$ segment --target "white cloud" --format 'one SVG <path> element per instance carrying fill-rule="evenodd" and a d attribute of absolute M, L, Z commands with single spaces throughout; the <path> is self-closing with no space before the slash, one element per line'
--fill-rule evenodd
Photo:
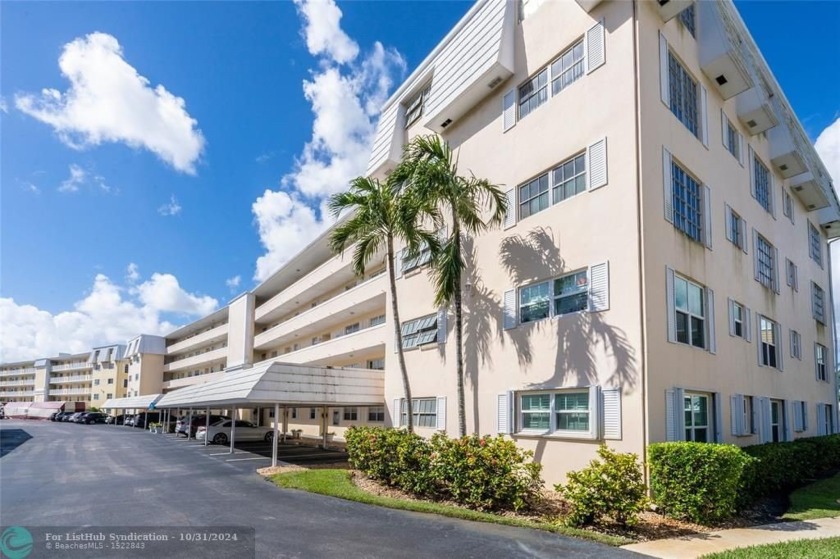
<path fill-rule="evenodd" d="M 6 100 L 5 97 L 0 96 L 0 112 L 4 113 L 8 113 L 8 105 Z"/>
<path fill-rule="evenodd" d="M 137 282 L 140 277 L 139 271 L 139 267 L 136 263 L 132 262 L 127 266 L 125 279 L 129 284 L 133 284 Z"/>
<path fill-rule="evenodd" d="M 349 62 L 356 58 L 359 48 L 355 41 L 348 37 L 340 27 L 342 13 L 333 0 L 294 0 L 299 12 L 304 20 L 304 28 L 302 32 L 309 51 L 313 56 L 324 55 L 339 63 Z"/>
<path fill-rule="evenodd" d="M 29 181 L 24 181 L 19 183 L 23 190 L 30 193 L 35 194 L 40 194 L 41 190 L 38 186 L 33 183 Z"/>
<path fill-rule="evenodd" d="M 98 274 L 89 293 L 74 305 L 74 310 L 54 314 L 31 305 L 19 304 L 12 298 L 0 298 L 0 363 L 54 356 L 61 352 L 81 353 L 94 346 L 110 343 L 122 343 L 141 333 L 163 335 L 174 330 L 176 326 L 164 317 L 164 313 L 191 316 L 200 316 L 215 310 L 218 305 L 215 299 L 186 292 L 170 274 L 157 274 L 136 288 L 127 289 L 114 283 L 106 275 Z"/>
<path fill-rule="evenodd" d="M 180 214 L 182 209 L 176 198 L 174 194 L 171 197 L 169 202 L 159 207 L 157 211 L 160 215 L 165 216 L 175 216 Z"/>
<path fill-rule="evenodd" d="M 835 121 L 824 129 L 818 137 L 815 143 L 815 149 L 820 156 L 833 180 L 836 190 L 840 185 L 840 116 Z"/>
<path fill-rule="evenodd" d="M 105 183 L 104 177 L 88 171 L 76 164 L 69 165 L 69 177 L 62 182 L 58 189 L 59 192 L 70 193 L 78 192 L 82 186 L 90 186 L 95 187 L 107 193 L 111 192 L 112 188 Z"/>
<path fill-rule="evenodd" d="M 235 293 L 238 289 L 241 282 L 241 278 L 240 274 L 235 276 L 227 279 L 225 283 L 232 293 Z"/>
<path fill-rule="evenodd" d="M 255 275 L 256 280 L 264 280 L 330 224 L 331 220 L 324 208 L 329 196 L 346 188 L 351 179 L 364 173 L 367 166 L 378 113 L 394 83 L 394 77 L 404 74 L 406 64 L 401 55 L 377 42 L 369 53 L 359 59 L 359 47 L 340 28 L 341 11 L 332 0 L 296 0 L 296 5 L 304 23 L 303 31 L 310 53 L 319 56 L 317 66 L 303 83 L 304 96 L 311 105 L 314 116 L 312 135 L 295 161 L 293 170 L 282 178 L 280 191 L 267 190 L 254 203 L 252 208 L 266 254 L 258 258 Z"/>
<path fill-rule="evenodd" d="M 15 105 L 21 111 L 51 126 L 66 145 L 76 149 L 99 145 L 104 142 L 122 142 L 133 148 L 145 148 L 180 172 L 195 174 L 195 166 L 204 148 L 205 140 L 194 119 L 187 113 L 185 100 L 172 94 L 161 85 L 152 88 L 150 82 L 124 59 L 122 49 L 116 38 L 104 33 L 92 33 L 66 44 L 59 59 L 60 72 L 70 81 L 70 87 L 63 94 L 55 89 L 45 89 L 39 94 L 19 94 L 15 96 Z"/>

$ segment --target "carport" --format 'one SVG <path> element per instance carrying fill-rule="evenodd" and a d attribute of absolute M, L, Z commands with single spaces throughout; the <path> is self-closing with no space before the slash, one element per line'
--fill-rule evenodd
<path fill-rule="evenodd" d="M 310 366 L 272 362 L 263 362 L 241 370 L 226 372 L 223 379 L 177 390 L 163 396 L 156 404 L 156 408 L 205 408 L 208 424 L 210 408 L 231 408 L 233 420 L 230 439 L 230 454 L 234 454 L 236 410 L 241 407 L 274 407 L 272 466 L 276 466 L 280 411 L 283 408 L 283 433 L 288 427 L 285 411 L 286 407 L 322 407 L 322 419 L 323 447 L 327 446 L 327 409 L 331 407 L 356 406 L 381 406 L 384 401 L 384 372 L 380 370 Z M 206 435 L 204 445 L 208 443 Z"/>
<path fill-rule="evenodd" d="M 131 397 L 115 398 L 106 400 L 101 407 L 108 410 L 134 410 L 135 414 L 142 410 L 146 413 L 150 410 L 156 410 L 156 403 L 162 398 L 162 394 L 147 395 Z M 149 422 L 143 421 L 145 425 Z M 117 424 L 115 419 L 114 425 Z"/>

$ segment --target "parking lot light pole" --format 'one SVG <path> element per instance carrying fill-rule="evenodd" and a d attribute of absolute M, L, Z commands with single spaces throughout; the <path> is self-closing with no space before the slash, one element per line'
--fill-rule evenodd
<path fill-rule="evenodd" d="M 272 446 L 272 467 L 276 467 L 277 463 L 278 446 L 279 442 L 278 434 L 279 420 L 279 403 L 275 403 L 274 408 L 274 416 Z"/>

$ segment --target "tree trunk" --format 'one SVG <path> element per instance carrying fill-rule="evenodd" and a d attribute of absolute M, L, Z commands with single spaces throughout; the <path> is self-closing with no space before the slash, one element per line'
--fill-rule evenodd
<path fill-rule="evenodd" d="M 388 261 L 387 266 L 389 278 L 392 312 L 394 324 L 395 342 L 398 356 L 398 360 L 403 383 L 407 414 L 407 428 L 408 432 L 413 433 L 413 421 L 411 389 L 406 367 L 402 343 L 401 322 L 399 316 L 396 285 L 396 279 L 394 267 L 395 263 L 394 257 L 393 238 L 390 234 L 387 240 L 387 255 Z M 394 411 L 396 417 L 394 419 L 395 427 L 400 427 L 401 411 L 398 406 Z"/>
<path fill-rule="evenodd" d="M 461 274 L 459 272 L 455 282 L 456 288 L 454 294 L 455 326 L 456 363 L 457 385 L 458 415 L 459 437 L 466 436 L 465 402 L 464 372 L 463 351 L 463 322 L 462 303 Z M 458 220 L 453 209 L 453 241 L 455 244 L 455 252 L 459 262 L 461 259 L 461 248 L 460 229 Z"/>

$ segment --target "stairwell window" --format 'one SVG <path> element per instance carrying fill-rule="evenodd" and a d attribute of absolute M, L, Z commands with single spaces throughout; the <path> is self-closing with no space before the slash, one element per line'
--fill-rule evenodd
<path fill-rule="evenodd" d="M 548 75 L 549 69 L 546 67 L 535 76 L 519 87 L 519 119 L 524 118 L 541 105 L 547 101 L 548 97 Z"/>
<path fill-rule="evenodd" d="M 779 367 L 778 352 L 778 333 L 779 327 L 777 323 L 763 316 L 759 316 L 759 333 L 760 355 L 760 361 L 761 365 L 775 368 Z"/>
<path fill-rule="evenodd" d="M 811 285 L 812 307 L 812 315 L 816 321 L 823 325 L 826 323 L 825 310 L 825 291 L 820 286 L 813 282 Z"/>
<path fill-rule="evenodd" d="M 700 183 L 690 175 L 672 159 L 671 167 L 673 206 L 673 222 L 675 227 L 697 242 L 703 242 L 702 222 L 703 223 L 701 192 Z"/>
<path fill-rule="evenodd" d="M 811 223 L 809 223 L 809 252 L 811 257 L 818 265 L 822 266 L 822 254 L 820 238 L 820 234 L 817 228 Z"/>
<path fill-rule="evenodd" d="M 815 343 L 815 364 L 817 381 L 828 381 L 827 370 L 827 348 L 819 343 Z"/>
<path fill-rule="evenodd" d="M 704 288 L 699 285 L 679 276 L 674 276 L 674 302 L 676 329 L 676 341 L 704 349 L 706 348 L 706 313 Z"/>
<path fill-rule="evenodd" d="M 754 190 L 753 195 L 762 207 L 769 213 L 773 213 L 770 185 L 770 171 L 757 157 L 753 157 L 754 175 Z"/>
<path fill-rule="evenodd" d="M 551 65 L 552 87 L 552 94 L 555 95 L 584 75 L 584 51 L 583 42 L 581 39 L 557 58 Z"/>
<path fill-rule="evenodd" d="M 698 113 L 698 87 L 696 82 L 673 54 L 669 50 L 668 55 L 669 87 L 670 91 L 670 108 L 672 112 L 688 129 L 694 135 L 699 137 L 700 131 Z"/>

